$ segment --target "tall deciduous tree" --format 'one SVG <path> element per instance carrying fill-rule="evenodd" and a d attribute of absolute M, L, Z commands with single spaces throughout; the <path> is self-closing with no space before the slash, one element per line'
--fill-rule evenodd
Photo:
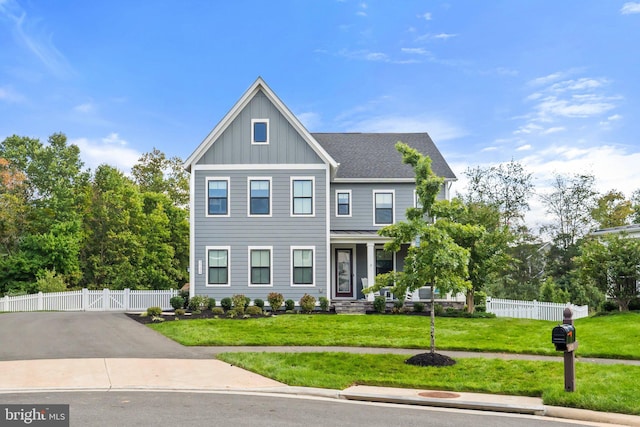
<path fill-rule="evenodd" d="M 428 220 L 443 182 L 443 179 L 435 175 L 431 168 L 431 159 L 421 154 L 404 143 L 398 142 L 395 147 L 401 153 L 403 162 L 412 166 L 415 174 L 416 192 L 419 203 L 419 208 L 408 208 L 406 214 L 407 220 L 380 229 L 379 234 L 390 239 L 384 246 L 387 251 L 398 252 L 402 245 L 414 243 L 408 248 L 403 271 L 395 271 L 377 276 L 374 285 L 368 290 L 374 291 L 388 286 L 394 294 L 402 296 L 408 291 L 413 291 L 425 286 L 431 286 L 433 290 L 437 289 L 441 293 L 466 291 L 470 286 L 468 274 L 469 251 L 456 243 L 451 233 L 473 233 L 475 229 L 469 226 L 457 225 L 447 222 L 433 222 Z M 431 353 L 435 354 L 435 341 L 434 292 L 432 292 L 431 309 Z"/>
<path fill-rule="evenodd" d="M 640 279 L 640 239 L 631 238 L 625 234 L 607 234 L 599 240 L 591 239 L 583 244 L 581 254 L 576 261 L 579 277 L 588 283 L 592 283 L 617 302 L 621 311 L 627 311 L 631 300 L 637 296 L 637 284 Z"/>
<path fill-rule="evenodd" d="M 508 163 L 500 164 L 496 166 L 468 168 L 465 173 L 468 179 L 468 188 L 463 200 L 469 203 L 479 203 L 494 206 L 499 210 L 502 224 L 516 230 L 520 229 L 524 222 L 524 216 L 529 209 L 529 200 L 533 194 L 534 188 L 532 181 L 532 175 L 519 163 L 513 160 Z"/>
<path fill-rule="evenodd" d="M 132 174 L 136 183 L 138 184 L 142 192 L 153 192 L 165 194 L 176 206 L 188 208 L 189 196 L 189 182 L 188 175 L 182 166 L 182 162 L 178 157 L 166 158 L 166 154 L 155 148 L 150 153 L 146 153 L 139 159 L 138 163 L 132 167 Z"/>
<path fill-rule="evenodd" d="M 596 206 L 591 212 L 591 216 L 598 225 L 599 228 L 606 228 L 622 226 L 628 224 L 634 212 L 631 201 L 625 199 L 625 196 L 620 192 L 615 190 L 611 190 L 599 197 L 596 201 Z"/>

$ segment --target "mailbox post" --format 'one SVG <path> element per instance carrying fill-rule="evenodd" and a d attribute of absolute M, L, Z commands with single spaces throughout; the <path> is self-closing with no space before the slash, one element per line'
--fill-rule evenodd
<path fill-rule="evenodd" d="M 578 347 L 578 342 L 576 339 L 576 332 L 573 323 L 571 308 L 566 307 L 563 313 L 564 318 L 563 323 L 555 327 L 552 332 L 552 342 L 555 346 L 557 351 L 564 351 L 564 369 L 565 391 L 570 392 L 575 391 L 575 351 Z"/>

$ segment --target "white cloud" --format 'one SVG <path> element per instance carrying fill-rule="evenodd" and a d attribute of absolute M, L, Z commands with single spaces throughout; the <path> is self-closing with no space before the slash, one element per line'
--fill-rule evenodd
<path fill-rule="evenodd" d="M 450 38 L 457 37 L 457 34 L 441 33 L 440 34 L 434 35 L 433 38 L 438 39 L 446 40 Z"/>
<path fill-rule="evenodd" d="M 498 150 L 498 147 L 494 146 L 490 146 L 482 149 L 481 152 L 489 152 Z"/>
<path fill-rule="evenodd" d="M 530 151 L 532 149 L 532 145 L 528 144 L 527 144 L 520 146 L 516 148 L 516 151 Z"/>
<path fill-rule="evenodd" d="M 86 138 L 78 138 L 70 141 L 71 144 L 77 145 L 80 149 L 81 156 L 85 166 L 93 170 L 102 164 L 107 164 L 117 168 L 125 173 L 130 173 L 131 167 L 137 163 L 142 154 L 133 148 L 128 147 L 128 143 L 124 140 L 116 133 L 111 133 L 98 141 Z"/>
<path fill-rule="evenodd" d="M 22 103 L 26 101 L 26 99 L 23 95 L 19 93 L 14 90 L 9 86 L 0 87 L 0 101 L 4 101 L 10 103 Z"/>
<path fill-rule="evenodd" d="M 368 132 L 395 133 L 428 132 L 436 144 L 440 141 L 444 141 L 458 138 L 467 135 L 467 131 L 445 120 L 433 119 L 433 116 L 389 116 L 381 115 L 366 118 L 358 121 L 353 121 L 347 125 L 346 131 L 353 132 Z"/>
<path fill-rule="evenodd" d="M 389 58 L 387 54 L 380 52 L 373 52 L 366 50 L 362 50 L 352 51 L 347 49 L 343 49 L 338 52 L 339 55 L 350 59 L 362 60 L 376 62 L 389 62 Z"/>
<path fill-rule="evenodd" d="M 429 53 L 426 49 L 422 48 L 401 48 L 401 52 L 404 53 L 408 54 L 425 55 L 429 54 Z"/>
<path fill-rule="evenodd" d="M 544 134 L 542 135 L 546 135 L 564 131 L 566 130 L 566 128 L 561 126 L 557 126 L 559 127 L 553 127 L 546 129 L 540 133 Z"/>
<path fill-rule="evenodd" d="M 73 111 L 84 114 L 89 114 L 95 112 L 96 108 L 95 104 L 91 103 L 92 102 L 87 102 L 87 103 L 76 105 L 78 106 L 73 107 Z"/>
<path fill-rule="evenodd" d="M 614 109 L 616 105 L 610 102 L 618 98 L 595 96 L 574 96 L 569 99 L 560 99 L 554 96 L 550 96 L 542 100 L 535 108 L 538 112 L 540 120 L 546 120 L 553 116 L 584 118 L 602 114 Z"/>
<path fill-rule="evenodd" d="M 633 14 L 640 13 L 640 3 L 636 2 L 628 2 L 623 5 L 623 6 L 620 11 L 623 14 Z"/>
<path fill-rule="evenodd" d="M 18 42 L 23 45 L 34 55 L 48 68 L 50 72 L 59 77 L 66 77 L 74 74 L 74 71 L 62 53 L 58 50 L 53 42 L 53 34 L 45 34 L 43 29 L 36 27 L 42 21 L 30 19 L 25 11 L 16 1 L 10 0 L 4 0 L 0 5 L 0 13 L 9 19 L 13 24 L 13 33 Z"/>
<path fill-rule="evenodd" d="M 427 21 L 430 21 L 432 18 L 432 14 L 428 12 L 426 13 L 422 13 L 424 14 L 417 15 L 417 17 L 423 19 Z"/>
<path fill-rule="evenodd" d="M 321 117 L 318 113 L 312 112 L 304 112 L 296 115 L 296 117 L 302 122 L 306 129 L 313 132 L 315 130 L 321 127 L 322 122 Z"/>

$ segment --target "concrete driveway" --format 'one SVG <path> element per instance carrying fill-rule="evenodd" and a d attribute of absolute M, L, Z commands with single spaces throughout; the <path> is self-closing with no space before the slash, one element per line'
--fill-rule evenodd
<path fill-rule="evenodd" d="M 201 359 L 212 358 L 214 353 L 213 349 L 184 347 L 121 313 L 101 312 L 22 312 L 0 314 L 0 361 L 19 360 L 86 358 L 160 358 L 183 359 Z"/>

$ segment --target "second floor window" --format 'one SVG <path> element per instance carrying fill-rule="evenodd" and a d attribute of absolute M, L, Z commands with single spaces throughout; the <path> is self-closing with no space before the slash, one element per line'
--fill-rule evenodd
<path fill-rule="evenodd" d="M 384 192 L 374 192 L 374 225 L 382 225 L 393 224 L 394 220 L 393 205 L 393 192 Z"/>
<path fill-rule="evenodd" d="M 252 119 L 252 124 L 251 132 L 252 136 L 251 143 L 252 144 L 264 145 L 269 144 L 269 119 Z"/>
<path fill-rule="evenodd" d="M 313 180 L 309 179 L 292 179 L 292 215 L 313 215 Z"/>
<path fill-rule="evenodd" d="M 336 193 L 336 216 L 351 216 L 351 195 L 350 191 L 341 191 Z"/>
<path fill-rule="evenodd" d="M 270 215 L 270 180 L 250 180 L 249 190 L 250 194 L 249 209 L 250 215 Z"/>
<path fill-rule="evenodd" d="M 224 216 L 228 215 L 228 188 L 229 184 L 228 180 L 208 180 L 208 209 L 207 211 L 208 215 L 219 215 Z"/>

